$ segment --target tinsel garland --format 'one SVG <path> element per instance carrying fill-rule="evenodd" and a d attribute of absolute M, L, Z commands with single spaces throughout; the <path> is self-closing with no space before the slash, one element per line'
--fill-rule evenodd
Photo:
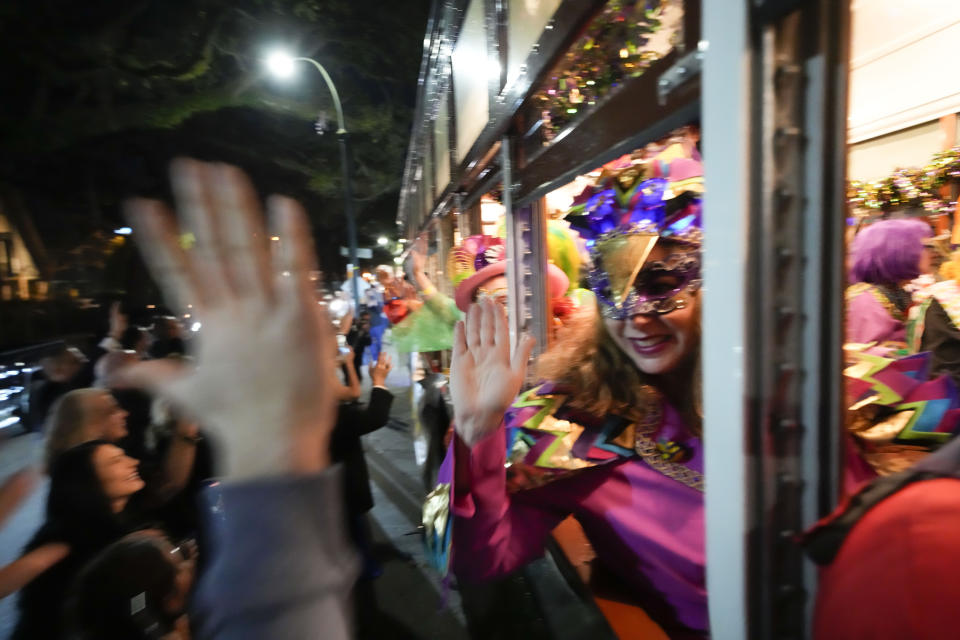
<path fill-rule="evenodd" d="M 955 204 L 941 198 L 939 192 L 940 188 L 951 181 L 960 179 L 960 146 L 936 154 L 929 165 L 921 169 L 899 169 L 890 176 L 881 180 L 868 182 L 860 181 L 849 181 L 847 189 L 847 198 L 851 208 L 879 211 L 887 211 L 899 208 L 921 208 L 931 215 L 939 215 L 953 212 Z"/>
<path fill-rule="evenodd" d="M 647 48 L 649 39 L 663 28 L 663 13 L 672 0 L 611 0 L 593 21 L 552 71 L 545 83 L 534 96 L 533 103 L 540 112 L 542 141 L 546 145 L 566 126 L 599 100 L 630 78 L 640 76 L 656 60 L 662 57 L 663 52 Z"/>

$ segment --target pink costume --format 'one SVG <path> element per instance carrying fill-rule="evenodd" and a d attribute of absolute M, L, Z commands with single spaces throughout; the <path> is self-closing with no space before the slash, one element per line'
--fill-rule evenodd
<path fill-rule="evenodd" d="M 865 283 L 858 283 L 848 288 L 847 295 L 846 342 L 863 343 L 875 342 L 879 345 L 888 342 L 906 342 L 905 320 L 907 314 L 897 308 L 876 285 Z"/>
<path fill-rule="evenodd" d="M 860 282 L 848 287 L 846 294 L 847 309 L 846 326 L 846 342 L 859 344 L 878 343 L 867 352 L 885 357 L 893 348 L 901 345 L 889 343 L 906 343 L 905 313 L 899 310 L 876 285 Z M 845 495 L 851 495 L 863 484 L 876 478 L 878 473 L 860 456 L 856 445 L 850 440 L 850 435 L 845 435 L 843 490 Z"/>
<path fill-rule="evenodd" d="M 469 449 L 456 438 L 423 509 L 427 546 L 436 565 L 470 581 L 505 575 L 543 554 L 547 536 L 570 514 L 578 520 L 597 555 L 597 563 L 624 585 L 628 595 L 673 638 L 705 637 L 709 628 L 705 579 L 702 444 L 654 388 L 642 386 L 639 406 L 631 406 L 630 418 L 613 414 L 597 415 L 572 407 L 569 388 L 550 382 L 521 394 L 507 412 L 500 429 Z M 685 306 L 700 286 L 701 211 L 699 158 L 668 156 L 670 178 L 620 180 L 621 175 L 585 189 L 567 215 L 567 220 L 591 245 L 592 265 L 588 277 L 601 317 L 622 321 L 640 315 L 665 315 Z M 651 250 L 661 239 L 672 253 L 648 262 Z"/>
<path fill-rule="evenodd" d="M 469 449 L 458 439 L 454 447 L 452 571 L 458 576 L 473 581 L 505 575 L 543 554 L 545 541 L 552 529 L 571 513 L 579 521 L 603 566 L 623 581 L 649 615 L 670 633 L 708 629 L 704 547 L 704 519 L 702 486 L 703 454 L 700 439 L 689 434 L 677 412 L 663 402 L 659 425 L 645 432 L 641 425 L 631 425 L 616 416 L 600 418 L 564 407 L 564 397 L 554 385 L 544 385 L 521 396 L 511 409 L 499 431 Z M 542 469 L 549 459 L 580 462 L 585 468 L 560 472 L 560 476 L 532 481 L 537 487 L 508 492 L 508 474 L 505 467 L 508 440 L 513 441 L 511 459 L 516 459 L 517 441 L 527 438 L 531 447 L 520 455 L 527 461 L 539 460 L 537 470 L 515 461 L 527 473 L 557 472 Z M 557 420 L 561 419 L 576 439 L 557 438 Z M 682 451 L 686 460 L 683 464 L 668 461 L 668 451 Z M 634 449 L 641 449 L 644 442 L 660 451 L 641 458 Z M 678 480 L 653 467 L 669 470 Z M 529 484 L 529 474 L 521 479 Z"/>

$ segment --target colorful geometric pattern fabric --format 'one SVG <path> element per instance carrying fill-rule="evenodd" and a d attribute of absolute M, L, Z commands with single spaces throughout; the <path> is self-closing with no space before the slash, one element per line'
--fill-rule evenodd
<path fill-rule="evenodd" d="M 953 381 L 948 376 L 940 376 L 928 381 L 931 353 L 925 352 L 897 359 L 891 359 L 864 353 L 872 345 L 846 345 L 847 354 L 857 361 L 843 372 L 848 379 L 847 393 L 854 401 L 851 411 L 871 406 L 884 408 L 881 414 L 885 421 L 870 428 L 884 433 L 893 443 L 939 445 L 948 440 L 960 430 L 960 395 Z M 890 429 L 890 425 L 896 425 L 896 431 Z"/>
<path fill-rule="evenodd" d="M 662 400 L 651 388 L 647 392 L 648 402 L 637 413 L 640 417 L 636 422 L 614 414 L 600 417 L 567 405 L 568 395 L 562 387 L 548 382 L 521 394 L 505 416 L 507 447 L 507 485 L 511 492 L 534 488 L 583 469 L 637 456 L 658 472 L 699 490 L 703 490 L 703 474 L 683 464 L 690 454 L 684 447 L 665 437 L 656 437 L 662 425 Z"/>

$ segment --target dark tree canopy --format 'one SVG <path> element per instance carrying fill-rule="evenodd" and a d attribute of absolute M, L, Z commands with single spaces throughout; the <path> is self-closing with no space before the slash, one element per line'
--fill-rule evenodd
<path fill-rule="evenodd" d="M 248 170 L 261 190 L 285 193 L 303 201 L 311 213 L 325 270 L 340 269 L 337 247 L 344 243 L 340 168 L 332 104 L 321 76 L 304 64 L 292 81 L 281 83 L 266 76 L 261 60 L 275 45 L 318 60 L 328 69 L 340 93 L 353 148 L 355 168 L 354 187 L 362 247 L 372 245 L 376 234 L 391 232 L 409 131 L 429 0 L 360 3 L 350 0 L 16 0 L 0 3 L 0 63 L 3 91 L 0 100 L 0 184 L 18 193 L 47 248 L 54 271 L 63 274 L 78 267 L 77 253 L 110 251 L 109 230 L 122 222 L 118 204 L 131 193 L 166 196 L 166 165 L 173 156 L 186 155 L 235 163 Z M 107 278 L 104 287 L 124 286 Z M 110 270 L 109 255 L 100 266 Z"/>

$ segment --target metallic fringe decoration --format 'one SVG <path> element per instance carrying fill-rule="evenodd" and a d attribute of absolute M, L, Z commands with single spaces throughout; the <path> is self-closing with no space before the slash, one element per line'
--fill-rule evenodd
<path fill-rule="evenodd" d="M 921 208 L 929 215 L 942 215 L 950 213 L 954 208 L 954 203 L 943 200 L 939 194 L 939 188 L 960 177 L 960 146 L 935 154 L 930 164 L 921 169 L 899 169 L 890 176 L 881 180 L 869 182 L 857 181 L 849 181 L 847 189 L 847 200 L 852 209 L 886 212 L 897 208 Z"/>

